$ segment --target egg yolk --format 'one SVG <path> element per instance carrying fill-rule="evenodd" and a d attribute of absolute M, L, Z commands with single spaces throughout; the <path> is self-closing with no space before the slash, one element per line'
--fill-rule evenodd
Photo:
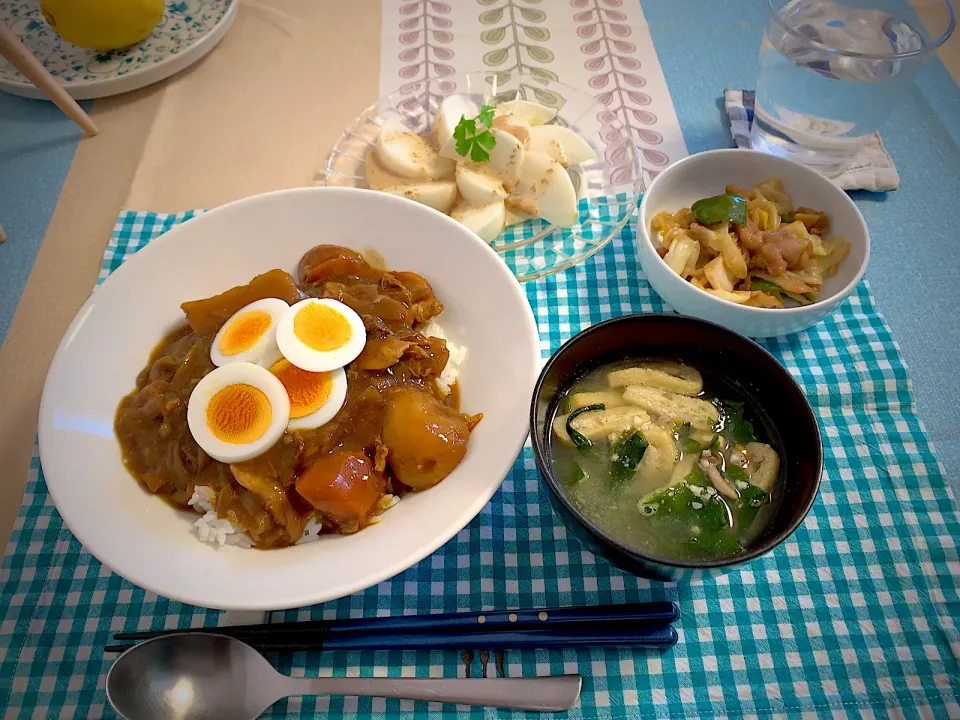
<path fill-rule="evenodd" d="M 251 310 L 242 314 L 234 319 L 225 330 L 218 343 L 219 349 L 224 355 L 234 355 L 250 349 L 270 327 L 272 323 L 272 319 L 269 313 L 261 310 Z"/>
<path fill-rule="evenodd" d="M 269 428 L 272 417 L 272 410 L 269 400 L 264 392 L 253 386 L 243 383 L 238 383 L 226 386 L 217 392 L 208 403 L 206 415 L 207 426 L 216 438 L 229 444 L 245 444 L 253 442 L 262 436 Z"/>
<path fill-rule="evenodd" d="M 326 305 L 312 303 L 305 306 L 296 313 L 293 323 L 293 330 L 296 337 L 308 347 L 316 351 L 327 352 L 335 350 L 345 345 L 350 339 L 352 335 L 352 330 L 348 320 L 336 310 Z"/>
<path fill-rule="evenodd" d="M 286 360 L 282 359 L 271 366 L 270 370 L 281 382 L 287 391 L 290 402 L 290 418 L 301 418 L 316 412 L 325 404 L 331 393 L 333 384 L 331 373 L 327 372 L 311 372 L 303 370 L 293 365 Z"/>

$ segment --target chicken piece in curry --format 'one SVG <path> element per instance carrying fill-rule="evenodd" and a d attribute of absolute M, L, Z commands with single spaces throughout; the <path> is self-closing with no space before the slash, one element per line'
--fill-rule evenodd
<path fill-rule="evenodd" d="M 114 423 L 126 467 L 144 488 L 187 510 L 196 486 L 209 486 L 215 493 L 212 503 L 217 515 L 248 536 L 257 548 L 280 548 L 296 543 L 311 517 L 322 522 L 322 533 L 352 533 L 374 522 L 395 497 L 433 487 L 451 473 L 464 458 L 471 432 L 483 416 L 459 413 L 459 390 L 437 382 L 448 361 L 447 341 L 423 334 L 424 327 L 444 309 L 427 280 L 413 272 L 391 271 L 376 267 L 355 251 L 323 244 L 308 251 L 298 264 L 298 280 L 282 270 L 272 270 L 217 296 L 182 304 L 187 323 L 173 330 L 155 349 L 136 381 L 136 389 L 121 401 Z M 227 464 L 211 458 L 194 439 L 187 422 L 188 400 L 200 380 L 215 369 L 210 349 L 221 326 L 239 310 L 258 299 L 277 298 L 290 305 L 310 297 L 336 299 L 360 315 L 367 337 L 361 354 L 346 366 L 347 398 L 332 420 L 312 430 L 286 430 L 272 447 L 252 459 Z"/>

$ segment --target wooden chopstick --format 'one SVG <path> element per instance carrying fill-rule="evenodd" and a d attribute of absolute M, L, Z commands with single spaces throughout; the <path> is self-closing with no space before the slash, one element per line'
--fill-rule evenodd
<path fill-rule="evenodd" d="M 543 649 L 569 647 L 591 647 L 600 646 L 666 648 L 675 645 L 678 639 L 677 631 L 669 624 L 632 627 L 628 626 L 614 627 L 608 624 L 603 626 L 578 628 L 568 626 L 564 627 L 512 630 L 505 631 L 489 630 L 450 633 L 440 632 L 421 632 L 346 633 L 323 636 L 311 634 L 274 639 L 265 637 L 245 641 L 260 652 L 286 652 L 332 650 L 435 649 L 457 649 L 480 648 L 491 650 L 522 649 Z M 132 644 L 106 646 L 105 652 L 123 652 L 136 646 Z M 214 634 L 223 634 L 216 628 L 205 631 Z"/>
<path fill-rule="evenodd" d="M 281 639 L 287 636 L 322 638 L 337 634 L 371 633 L 464 633 L 486 631 L 514 632 L 519 630 L 564 627 L 592 627 L 607 624 L 630 626 L 669 624 L 679 619 L 679 609 L 673 602 L 649 602 L 587 607 L 525 609 L 484 612 L 393 616 L 307 622 L 263 624 L 217 628 L 196 628 L 118 633 L 113 636 L 115 640 L 144 640 L 166 635 L 190 632 L 213 632 L 253 643 L 258 640 L 275 638 Z"/>
<path fill-rule="evenodd" d="M 34 85 L 38 88 L 74 122 L 84 130 L 85 135 L 89 137 L 97 135 L 99 131 L 96 125 L 87 114 L 66 91 L 60 84 L 33 55 L 4 23 L 0 21 L 0 53 Z"/>

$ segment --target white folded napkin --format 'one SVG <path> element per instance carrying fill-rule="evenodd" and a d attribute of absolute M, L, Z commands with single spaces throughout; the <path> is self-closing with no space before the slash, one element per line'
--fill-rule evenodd
<path fill-rule="evenodd" d="M 898 189 L 899 183 L 899 176 L 891 157 L 886 150 L 878 132 L 874 132 L 867 140 L 862 148 L 845 168 L 824 174 L 841 188 L 847 190 L 862 189 L 880 192 Z M 737 147 L 750 149 L 751 145 L 750 132 L 754 115 L 755 91 L 724 89 L 724 102 L 730 123 L 731 134 Z"/>

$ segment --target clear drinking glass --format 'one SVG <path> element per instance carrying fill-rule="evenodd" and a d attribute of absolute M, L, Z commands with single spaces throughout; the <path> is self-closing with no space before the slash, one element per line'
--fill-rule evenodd
<path fill-rule="evenodd" d="M 846 165 L 898 102 L 924 62 L 948 39 L 955 27 L 955 11 L 949 0 L 765 0 L 768 15 L 760 53 L 755 115 L 751 135 L 753 149 L 790 158 L 827 172 Z"/>

